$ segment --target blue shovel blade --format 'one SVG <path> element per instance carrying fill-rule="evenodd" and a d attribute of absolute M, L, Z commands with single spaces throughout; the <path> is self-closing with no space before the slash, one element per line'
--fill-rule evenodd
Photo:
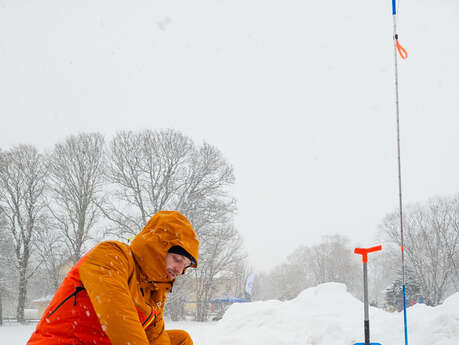
<path fill-rule="evenodd" d="M 380 343 L 371 342 L 368 344 L 373 345 L 383 345 Z M 362 342 L 358 343 L 354 343 L 354 345 L 366 345 L 366 343 Z"/>

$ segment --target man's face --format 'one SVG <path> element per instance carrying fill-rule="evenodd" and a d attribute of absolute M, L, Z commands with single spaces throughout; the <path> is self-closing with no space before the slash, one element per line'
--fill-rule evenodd
<path fill-rule="evenodd" d="M 183 274 L 184 269 L 191 266 L 191 261 L 186 257 L 179 254 L 173 253 L 168 253 L 166 257 L 166 268 L 171 279 L 174 279 L 179 275 Z"/>

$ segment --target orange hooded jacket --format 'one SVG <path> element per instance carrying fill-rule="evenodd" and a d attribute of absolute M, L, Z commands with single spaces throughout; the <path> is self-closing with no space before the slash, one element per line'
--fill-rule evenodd
<path fill-rule="evenodd" d="M 174 246 L 180 246 L 194 257 L 197 266 L 199 241 L 189 221 L 177 211 L 161 211 L 152 217 L 145 227 L 135 238 L 130 245 L 114 241 L 102 242 L 83 257 L 71 270 L 62 283 L 43 315 L 27 345 L 79 344 L 118 345 L 148 345 L 154 343 L 165 334 L 164 329 L 163 312 L 167 294 L 171 289 L 174 282 L 170 280 L 166 267 L 165 259 L 169 249 Z"/>

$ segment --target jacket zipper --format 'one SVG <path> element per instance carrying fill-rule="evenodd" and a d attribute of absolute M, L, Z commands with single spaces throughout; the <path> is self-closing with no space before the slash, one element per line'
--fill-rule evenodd
<path fill-rule="evenodd" d="M 76 306 L 76 300 L 77 294 L 86 289 L 82 286 L 77 286 L 76 288 L 75 286 L 75 291 L 64 299 L 61 303 L 60 303 L 49 313 L 47 317 L 49 317 L 53 314 L 66 302 L 71 298 L 74 297 L 74 304 L 72 305 Z"/>
<path fill-rule="evenodd" d="M 148 284 L 162 284 L 162 285 L 166 284 L 170 285 L 170 289 L 169 292 L 172 292 L 172 288 L 174 283 L 172 282 L 174 281 L 147 281 Z"/>

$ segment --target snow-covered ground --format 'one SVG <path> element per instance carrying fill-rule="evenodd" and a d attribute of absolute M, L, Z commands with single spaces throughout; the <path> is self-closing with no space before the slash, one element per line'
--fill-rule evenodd
<path fill-rule="evenodd" d="M 312 288 L 306 289 L 294 300 L 283 302 L 273 300 L 261 302 L 235 304 L 231 306 L 220 321 L 204 323 L 190 322 L 166 322 L 167 328 L 186 329 L 192 336 L 196 345 L 312 345 L 348 345 L 358 342 L 363 342 L 363 304 L 348 293 L 344 285 L 336 283 L 328 283 Z M 435 307 L 428 307 L 424 305 L 418 305 L 408 308 L 408 319 L 409 343 L 419 345 L 448 345 L 459 344 L 459 292 L 447 298 L 442 305 Z M 375 308 L 370 308 L 371 341 L 387 345 L 404 345 L 403 313 L 391 313 Z M 7 325 L 0 328 L 1 344 L 18 345 L 25 344 L 35 326 L 17 326 Z"/>

